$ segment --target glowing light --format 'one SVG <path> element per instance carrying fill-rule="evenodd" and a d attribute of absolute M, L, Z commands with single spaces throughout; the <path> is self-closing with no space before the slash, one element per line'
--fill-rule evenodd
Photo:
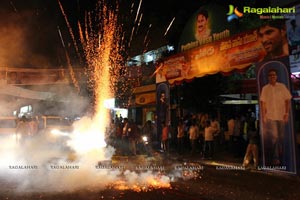
<path fill-rule="evenodd" d="M 165 37 L 166 35 L 167 34 L 175 19 L 175 17 L 173 17 L 173 18 L 166 30 L 164 34 Z"/>
<path fill-rule="evenodd" d="M 132 190 L 136 192 L 144 192 L 149 191 L 155 189 L 159 189 L 166 188 L 171 189 L 170 181 L 169 177 L 163 176 L 159 174 L 153 174 L 149 172 L 143 173 L 138 175 L 131 172 L 125 172 L 126 177 L 124 177 L 128 180 L 121 180 L 117 181 L 110 186 L 113 188 L 119 190 Z"/>
<path fill-rule="evenodd" d="M 71 138 L 72 139 L 68 141 L 67 144 L 75 149 L 77 153 L 84 154 L 84 153 L 88 153 L 95 150 L 101 150 L 104 146 L 105 148 L 106 144 L 104 140 L 104 136 L 100 134 L 99 133 L 98 131 L 94 129 L 95 130 L 86 130 L 82 133 L 83 132 L 76 131 L 72 134 Z"/>
<path fill-rule="evenodd" d="M 122 57 L 119 52 L 121 47 L 120 42 L 121 38 L 119 28 L 117 22 L 117 15 L 113 11 L 109 10 L 104 1 L 99 1 L 96 8 L 95 17 L 90 13 L 85 14 L 84 27 L 78 22 L 80 40 L 84 51 L 85 60 L 87 61 L 87 71 L 89 88 L 93 91 L 94 103 L 94 116 L 90 119 L 83 119 L 79 120 L 74 132 L 71 136 L 71 140 L 68 141 L 68 145 L 75 149 L 76 152 L 85 153 L 89 151 L 98 150 L 106 146 L 104 139 L 105 132 L 110 120 L 109 111 L 105 106 L 109 98 L 113 97 L 115 85 L 119 78 L 120 63 L 122 63 Z M 95 20 L 92 24 L 92 19 Z"/>
<path fill-rule="evenodd" d="M 115 98 L 110 98 L 112 99 L 108 99 L 104 100 L 104 107 L 110 109 L 116 108 L 115 107 Z"/>
<path fill-rule="evenodd" d="M 147 136 L 143 136 L 142 139 L 144 142 L 147 142 L 148 140 Z"/>
<path fill-rule="evenodd" d="M 72 191 L 82 188 L 94 187 L 104 188 L 108 185 L 121 190 L 127 189 L 137 191 L 144 191 L 161 188 L 171 188 L 170 183 L 170 178 L 158 172 L 148 171 L 139 171 L 139 173 L 121 168 L 121 170 L 102 170 L 90 169 L 94 164 L 104 160 L 111 160 L 114 150 L 112 147 L 106 145 L 105 140 L 105 131 L 110 122 L 109 111 L 104 105 L 105 100 L 112 97 L 115 92 L 116 85 L 121 77 L 128 83 L 131 81 L 126 80 L 126 72 L 123 67 L 125 62 L 124 58 L 121 56 L 122 46 L 120 42 L 123 38 L 118 27 L 116 14 L 108 9 L 103 0 L 98 2 L 97 11 L 86 14 L 86 18 L 84 22 L 84 27 L 78 23 L 80 33 L 79 37 L 83 47 L 85 59 L 87 62 L 87 71 L 89 88 L 93 93 L 93 106 L 94 110 L 91 117 L 83 117 L 71 124 L 74 131 L 63 138 L 68 140 L 60 140 L 55 137 L 46 138 L 33 137 L 29 140 L 24 140 L 20 146 L 15 139 L 17 138 L 9 137 L 9 147 L 5 141 L 0 147 L 0 153 L 5 152 L 8 157 L 2 157 L 5 161 L 6 166 L 1 166 L 7 168 L 7 163 L 12 163 L 12 165 L 18 165 L 19 163 L 33 165 L 39 164 L 39 170 L 26 172 L 19 170 L 23 176 L 18 178 L 19 185 L 18 190 L 27 192 L 36 191 Z M 77 170 L 52 170 L 52 167 L 62 167 L 71 162 L 79 166 Z M 53 130 L 52 134 L 45 135 L 65 136 L 65 133 L 58 130 Z M 13 153 L 8 155 L 7 151 Z M 66 144 L 69 148 L 64 148 Z"/>
<path fill-rule="evenodd" d="M 57 129 L 52 129 L 51 132 L 52 135 L 59 136 L 67 136 L 70 134 L 61 131 Z"/>
<path fill-rule="evenodd" d="M 12 137 L 15 141 L 19 141 L 22 137 L 21 134 L 13 134 Z"/>

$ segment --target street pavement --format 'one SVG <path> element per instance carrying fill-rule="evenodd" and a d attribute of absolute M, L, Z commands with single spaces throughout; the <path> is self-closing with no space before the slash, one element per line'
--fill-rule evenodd
<path fill-rule="evenodd" d="M 179 155 L 173 152 L 168 153 L 156 152 L 153 157 L 141 156 L 114 156 L 112 163 L 122 163 L 129 166 L 140 165 L 152 163 L 166 167 L 163 171 L 171 177 L 170 187 L 164 188 L 148 188 L 147 190 L 119 189 L 107 187 L 103 189 L 92 187 L 87 187 L 73 191 L 55 192 L 41 192 L 37 191 L 31 192 L 24 192 L 17 193 L 13 181 L 9 180 L 0 179 L 1 188 L 0 189 L 0 199 L 31 200 L 31 199 L 60 200 L 70 199 L 77 200 L 116 199 L 141 199 L 145 200 L 149 199 L 163 199 L 212 200 L 281 200 L 295 200 L 300 199 L 300 180 L 298 176 L 294 175 L 279 174 L 255 169 L 244 169 L 241 164 L 242 157 L 233 157 L 228 153 L 222 152 L 214 159 L 207 160 L 201 158 L 200 154 L 191 155 L 189 154 Z M 172 177 L 170 172 L 174 170 L 174 165 L 181 176 Z"/>

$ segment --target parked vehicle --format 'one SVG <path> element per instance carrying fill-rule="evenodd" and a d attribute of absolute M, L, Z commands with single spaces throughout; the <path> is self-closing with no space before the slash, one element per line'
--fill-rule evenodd
<path fill-rule="evenodd" d="M 66 118 L 59 116 L 41 116 L 39 120 L 39 132 L 41 136 L 47 138 L 48 141 L 60 145 L 65 142 L 68 138 L 72 130 L 71 121 Z"/>
<path fill-rule="evenodd" d="M 72 131 L 71 121 L 63 117 L 59 116 L 41 116 L 40 127 L 43 132 L 49 133 L 57 131 L 68 133 L 71 131 Z"/>

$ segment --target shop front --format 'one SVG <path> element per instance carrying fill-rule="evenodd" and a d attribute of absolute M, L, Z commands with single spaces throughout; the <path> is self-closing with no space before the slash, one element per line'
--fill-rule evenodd
<path fill-rule="evenodd" d="M 179 45 L 180 52 L 163 60 L 157 65 L 156 72 L 157 95 L 161 95 L 161 88 L 164 87 L 165 98 L 171 102 L 170 86 L 191 82 L 195 79 L 216 74 L 229 75 L 233 72 L 245 72 L 249 68 L 254 66 L 256 74 L 252 80 L 241 80 L 239 84 L 245 84 L 243 87 L 251 90 L 252 97 L 249 99 L 242 98 L 250 94 L 243 91 L 237 93 L 241 98 L 236 100 L 251 101 L 250 105 L 254 105 L 254 109 L 256 113 L 257 119 L 260 123 L 260 133 L 262 141 L 262 164 L 268 171 L 272 165 L 272 170 L 279 173 L 297 174 L 296 159 L 296 149 L 294 119 L 295 104 L 294 102 L 295 96 L 294 85 L 291 80 L 289 45 L 287 34 L 287 24 L 290 19 L 282 20 L 262 20 L 253 15 L 245 16 L 241 12 L 237 19 L 242 17 L 255 18 L 257 23 L 256 24 L 246 20 L 238 22 L 243 29 L 235 30 L 231 21 L 225 8 L 223 11 L 219 7 L 209 6 L 202 6 L 191 18 L 183 31 L 183 35 Z M 284 118 L 283 128 L 278 130 L 277 135 L 269 136 L 270 131 L 261 110 L 267 109 L 264 106 L 265 99 L 262 89 L 264 85 L 268 84 L 268 73 L 272 70 L 276 70 L 277 80 L 286 90 L 288 94 L 283 102 L 287 101 L 285 113 L 289 116 Z M 170 116 L 170 109 L 173 105 L 168 105 L 168 109 L 164 109 L 168 113 L 162 116 Z M 281 156 L 280 162 L 275 162 L 276 154 Z M 206 24 L 200 24 L 199 18 L 206 20 Z M 206 34 L 200 35 L 202 29 L 206 28 Z M 270 144 L 274 141 L 274 148 L 269 148 Z M 253 24 L 247 27 L 245 23 Z M 270 31 L 275 34 L 270 36 Z M 251 83 L 248 88 L 247 82 Z M 270 161 L 273 156 L 275 160 Z M 199 93 L 194 95 L 202 96 Z M 221 23 L 224 27 L 219 27 Z M 158 121 L 163 120 L 158 117 Z M 158 128 L 158 135 L 160 131 Z M 218 10 L 217 14 L 214 13 Z"/>

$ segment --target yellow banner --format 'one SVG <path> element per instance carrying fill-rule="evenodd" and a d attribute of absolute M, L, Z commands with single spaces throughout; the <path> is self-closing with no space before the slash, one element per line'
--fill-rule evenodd
<path fill-rule="evenodd" d="M 150 92 L 152 93 L 137 94 L 135 98 L 135 101 L 136 105 L 140 105 L 153 104 L 156 102 L 156 93 L 154 92 Z"/>

